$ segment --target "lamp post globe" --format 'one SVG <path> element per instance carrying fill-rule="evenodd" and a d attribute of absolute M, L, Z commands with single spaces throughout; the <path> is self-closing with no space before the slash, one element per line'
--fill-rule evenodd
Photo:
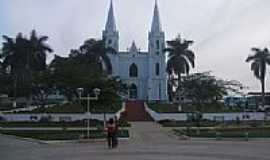
<path fill-rule="evenodd" d="M 95 95 L 96 96 L 100 95 L 101 89 L 97 88 L 93 89 L 93 91 Z"/>

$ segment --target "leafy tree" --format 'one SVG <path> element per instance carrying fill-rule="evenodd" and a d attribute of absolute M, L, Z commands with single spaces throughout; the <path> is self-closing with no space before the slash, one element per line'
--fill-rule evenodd
<path fill-rule="evenodd" d="M 262 100 L 262 107 L 264 107 L 265 103 L 265 78 L 267 65 L 269 65 L 270 63 L 270 54 L 268 49 L 266 48 L 262 49 L 258 48 L 254 48 L 250 49 L 254 52 L 255 52 L 254 55 L 250 55 L 246 60 L 246 62 L 251 62 L 251 69 L 253 72 L 255 77 L 260 80 L 261 84 Z"/>
<path fill-rule="evenodd" d="M 226 95 L 230 92 L 234 92 L 238 93 L 243 86 L 239 82 L 235 81 L 228 81 L 220 79 L 218 79 L 214 76 L 211 75 L 210 72 L 205 72 L 203 73 L 197 73 L 189 75 L 184 78 L 182 82 L 182 86 L 183 90 L 182 93 L 186 98 L 190 99 L 197 108 L 197 111 L 200 111 L 202 106 L 206 104 L 210 104 L 211 103 L 216 102 Z"/>
<path fill-rule="evenodd" d="M 54 60 L 52 62 L 50 66 L 50 70 L 52 70 L 52 79 L 54 79 L 54 84 L 58 90 L 62 92 L 71 102 L 74 97 L 78 96 L 77 92 L 77 88 L 88 88 L 92 86 L 97 78 L 104 76 L 98 68 L 98 66 L 91 62 L 92 63 L 79 63 L 79 59 L 74 57 L 69 57 L 67 58 L 56 56 Z"/>
<path fill-rule="evenodd" d="M 123 90 L 123 85 L 121 81 L 116 77 L 109 78 L 106 74 L 103 74 L 102 69 L 97 63 L 100 63 L 90 58 L 94 57 L 84 54 L 77 51 L 73 50 L 68 58 L 58 57 L 57 55 L 51 64 L 50 67 L 53 72 L 52 76 L 55 81 L 55 85 L 57 89 L 64 93 L 69 100 L 75 102 L 79 97 L 77 89 L 82 88 L 85 90 L 82 94 L 83 98 L 89 94 L 93 97 L 93 89 L 98 88 L 102 90 L 99 96 L 98 101 L 91 101 L 91 105 L 96 107 L 90 107 L 91 111 L 97 111 L 92 109 L 97 109 L 104 113 L 104 120 L 106 120 L 106 115 L 105 113 L 109 110 L 114 110 L 113 108 L 121 105 L 121 99 L 120 95 Z M 86 101 L 83 101 L 82 104 L 86 105 Z"/>
<path fill-rule="evenodd" d="M 104 65 L 108 75 L 112 73 L 112 65 L 108 56 L 108 52 L 109 53 L 115 54 L 116 52 L 113 48 L 107 47 L 105 46 L 105 42 L 106 41 L 102 40 L 88 39 L 90 40 L 86 40 L 82 46 L 80 46 L 79 50 L 80 50 L 83 55 L 84 53 L 87 57 L 91 57 L 94 61 L 96 63 L 101 67 Z"/>
<path fill-rule="evenodd" d="M 4 68 L 1 67 L 1 62 L 0 65 L 0 94 L 8 94 L 11 89 L 12 85 L 12 77 L 8 74 L 6 73 Z"/>
<path fill-rule="evenodd" d="M 168 52 L 167 71 L 169 75 L 169 87 L 170 93 L 169 93 L 171 96 L 172 92 L 173 84 L 175 84 L 174 79 L 174 75 L 177 75 L 178 81 L 178 89 L 177 87 L 179 101 L 181 101 L 180 98 L 181 81 L 182 77 L 181 74 L 187 74 L 188 76 L 191 67 L 194 68 L 195 66 L 195 55 L 193 51 L 188 48 L 193 44 L 193 41 L 189 40 L 182 39 L 179 34 L 179 36 L 174 39 L 170 41 L 167 41 L 168 46 L 165 50 L 165 52 Z"/>
<path fill-rule="evenodd" d="M 102 89 L 101 99 L 99 105 L 104 107 L 105 106 L 111 106 L 115 103 L 119 101 L 119 96 L 123 90 L 123 86 L 121 81 L 117 77 L 113 77 L 109 78 L 107 74 L 111 72 L 111 63 L 107 54 L 108 52 L 115 53 L 114 49 L 106 48 L 103 40 L 90 39 L 85 41 L 83 45 L 76 49 L 71 50 L 69 57 L 63 58 L 65 57 L 56 56 L 50 65 L 50 68 L 53 72 L 53 76 L 55 80 L 57 88 L 63 92 L 68 98 L 70 100 L 78 95 L 77 90 L 79 88 L 84 88 L 87 93 L 91 92 L 93 88 L 98 88 Z M 107 73 L 103 72 L 103 62 L 106 67 Z"/>
<path fill-rule="evenodd" d="M 55 84 L 55 81 L 52 76 L 52 73 L 47 68 L 47 70 L 40 72 L 35 72 L 35 74 L 33 74 L 32 89 L 33 99 L 40 104 L 41 104 L 41 106 L 44 110 L 45 102 L 49 94 L 54 92 L 55 91 L 56 91 L 54 84 Z"/>

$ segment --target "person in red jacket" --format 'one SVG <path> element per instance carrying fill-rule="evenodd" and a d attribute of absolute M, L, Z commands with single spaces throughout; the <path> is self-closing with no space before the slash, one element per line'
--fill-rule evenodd
<path fill-rule="evenodd" d="M 107 132 L 108 146 L 110 148 L 114 148 L 114 141 L 116 129 L 116 126 L 113 119 L 111 118 L 107 124 Z"/>

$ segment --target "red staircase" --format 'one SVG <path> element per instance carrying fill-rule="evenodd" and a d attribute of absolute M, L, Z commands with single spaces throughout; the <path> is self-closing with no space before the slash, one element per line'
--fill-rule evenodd
<path fill-rule="evenodd" d="M 123 118 L 124 120 L 131 121 L 153 121 L 153 119 L 146 111 L 144 106 L 144 102 L 142 101 L 127 101 L 126 103 L 125 110 L 124 114 L 120 117 Z"/>

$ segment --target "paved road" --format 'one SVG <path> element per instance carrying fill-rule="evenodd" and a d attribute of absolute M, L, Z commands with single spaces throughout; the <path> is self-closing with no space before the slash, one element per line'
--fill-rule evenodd
<path fill-rule="evenodd" d="M 132 123 L 131 136 L 133 137 L 128 141 L 121 141 L 119 148 L 112 150 L 108 150 L 105 142 L 87 143 L 73 143 L 51 144 L 44 144 L 28 141 L 24 141 L 0 135 L 0 157 L 4 160 L 102 160 L 106 159 L 115 160 L 179 160 L 177 159 L 186 160 L 269 160 L 270 154 L 269 150 L 270 146 L 270 141 L 251 141 L 247 142 L 243 141 L 237 141 L 233 142 L 229 141 L 207 141 L 203 140 L 189 141 L 183 141 L 175 140 L 173 136 L 168 135 L 166 130 L 162 130 L 157 124 L 149 123 L 137 123 Z"/>

